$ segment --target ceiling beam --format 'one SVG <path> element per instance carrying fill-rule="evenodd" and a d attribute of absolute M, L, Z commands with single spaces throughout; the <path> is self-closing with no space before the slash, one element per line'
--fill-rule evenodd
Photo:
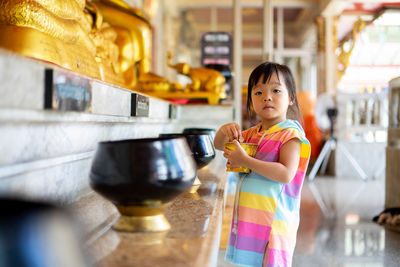
<path fill-rule="evenodd" d="M 400 1 L 396 0 L 362 0 L 364 1 L 356 0 L 320 0 L 319 2 L 318 0 L 319 6 L 319 13 L 326 17 L 329 16 L 333 17 L 335 16 L 339 16 L 348 5 L 354 3 L 359 3 L 361 2 L 365 4 L 366 3 L 397 3 Z"/>
<path fill-rule="evenodd" d="M 319 3 L 319 9 L 321 14 L 325 17 L 334 17 L 340 15 L 345 8 L 351 1 L 343 0 L 321 0 Z"/>
<path fill-rule="evenodd" d="M 203 8 L 212 6 L 215 7 L 222 7 L 226 8 L 228 7 L 232 7 L 232 0 L 217 0 L 219 1 L 211 0 L 205 0 L 201 1 L 195 0 L 175 0 L 176 6 L 180 8 Z M 271 4 L 275 7 L 281 6 L 284 7 L 317 7 L 319 0 L 273 0 Z M 256 7 L 262 8 L 262 1 L 258 0 L 242 0 L 241 5 L 243 8 Z"/>

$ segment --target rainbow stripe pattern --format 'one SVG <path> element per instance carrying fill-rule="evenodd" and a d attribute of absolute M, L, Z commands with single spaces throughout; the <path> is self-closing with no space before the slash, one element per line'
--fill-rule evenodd
<path fill-rule="evenodd" d="M 255 158 L 265 161 L 278 162 L 280 148 L 286 142 L 294 138 L 300 139 L 301 145 L 300 159 L 297 171 L 291 182 L 284 184 L 272 180 L 253 172 L 245 176 L 237 194 L 238 200 L 235 205 L 228 245 L 226 253 L 226 260 L 242 266 L 262 266 L 265 254 L 267 258 L 267 267 L 284 267 L 291 266 L 299 220 L 300 199 L 303 182 L 308 164 L 311 148 L 302 128 L 298 122 L 293 120 L 285 120 L 270 128 L 259 145 Z M 245 142 L 258 143 L 264 132 L 259 132 L 261 124 L 242 132 Z M 235 228 L 235 215 L 237 224 Z"/>

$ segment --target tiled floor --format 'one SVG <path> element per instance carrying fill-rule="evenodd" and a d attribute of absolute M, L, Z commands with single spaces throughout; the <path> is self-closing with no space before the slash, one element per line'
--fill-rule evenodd
<path fill-rule="evenodd" d="M 328 267 L 362 267 L 400 266 L 400 233 L 390 231 L 372 222 L 372 218 L 384 209 L 384 179 L 373 180 L 365 182 L 360 179 L 354 179 L 326 177 L 318 177 L 312 182 L 305 182 L 302 193 L 301 216 L 295 253 L 293 260 L 293 267 L 311 267 L 315 266 Z M 224 254 L 225 250 L 221 249 L 219 254 L 218 267 L 229 267 L 233 265 L 224 261 Z"/>

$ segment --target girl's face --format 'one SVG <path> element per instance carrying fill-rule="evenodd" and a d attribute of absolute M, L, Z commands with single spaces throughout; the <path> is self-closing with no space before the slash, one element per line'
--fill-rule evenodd
<path fill-rule="evenodd" d="M 263 77 L 262 75 L 256 85 L 252 89 L 252 101 L 254 110 L 257 115 L 260 116 L 263 121 L 269 121 L 277 123 L 286 119 L 287 110 L 289 105 L 292 105 L 292 100 L 290 99 L 288 90 L 284 82 L 284 80 L 280 75 L 279 80 L 276 73 L 273 73 L 269 80 L 265 83 L 263 83 Z"/>

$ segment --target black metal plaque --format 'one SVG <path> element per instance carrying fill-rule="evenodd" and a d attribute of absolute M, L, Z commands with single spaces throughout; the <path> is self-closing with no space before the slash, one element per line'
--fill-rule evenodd
<path fill-rule="evenodd" d="M 149 115 L 149 98 L 145 96 L 139 94 L 133 93 L 131 96 L 131 116 L 142 117 L 148 117 Z"/>
<path fill-rule="evenodd" d="M 81 111 L 86 112 L 91 111 L 92 105 L 92 85 L 90 80 L 77 74 L 69 73 L 51 69 L 45 69 L 45 85 L 44 108 L 49 109 L 65 111 Z"/>
<path fill-rule="evenodd" d="M 177 107 L 174 105 L 170 104 L 169 107 L 169 119 L 176 119 L 177 117 Z"/>

